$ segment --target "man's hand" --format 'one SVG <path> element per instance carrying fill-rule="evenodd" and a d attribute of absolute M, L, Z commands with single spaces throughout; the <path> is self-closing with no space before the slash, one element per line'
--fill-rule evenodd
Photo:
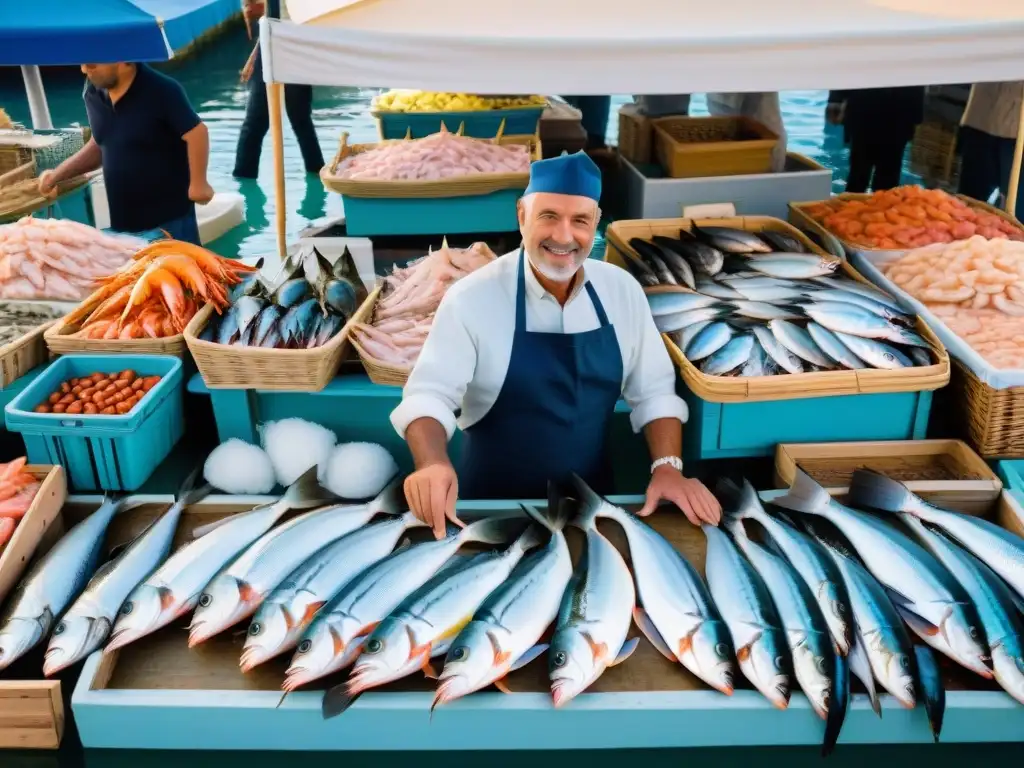
<path fill-rule="evenodd" d="M 194 181 L 190 183 L 188 194 L 190 200 L 195 203 L 200 204 L 205 204 L 210 202 L 214 195 L 214 190 L 206 180 Z"/>
<path fill-rule="evenodd" d="M 48 198 L 56 196 L 58 179 L 55 170 L 50 169 L 43 172 L 38 179 L 38 189 L 41 195 Z"/>
<path fill-rule="evenodd" d="M 445 537 L 446 519 L 462 528 L 463 524 L 456 515 L 456 502 L 458 495 L 457 475 L 452 465 L 447 462 L 436 462 L 414 472 L 407 477 L 404 483 L 405 496 L 412 512 L 421 520 L 431 527 L 437 540 Z"/>
<path fill-rule="evenodd" d="M 637 514 L 644 516 L 651 514 L 662 500 L 670 501 L 678 507 L 692 524 L 698 526 L 705 522 L 717 526 L 721 517 L 721 506 L 717 500 L 699 480 L 687 478 L 671 466 L 663 465 L 654 470 L 646 494 L 646 504 Z"/>

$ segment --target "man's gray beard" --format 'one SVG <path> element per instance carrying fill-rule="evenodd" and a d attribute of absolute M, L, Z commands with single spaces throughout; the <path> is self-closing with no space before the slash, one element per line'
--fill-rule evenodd
<path fill-rule="evenodd" d="M 532 266 L 545 277 L 550 280 L 561 283 L 565 283 L 570 281 L 584 264 L 592 251 L 593 245 L 587 252 L 585 257 L 573 266 L 562 268 L 554 268 L 548 265 L 541 263 L 541 260 L 534 257 L 532 253 L 526 251 Z"/>

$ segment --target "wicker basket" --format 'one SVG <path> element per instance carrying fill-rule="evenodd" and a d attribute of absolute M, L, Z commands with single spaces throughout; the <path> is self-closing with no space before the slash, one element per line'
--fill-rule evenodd
<path fill-rule="evenodd" d="M 379 385 L 404 387 L 412 369 L 393 365 L 377 360 L 362 347 L 349 328 L 348 333 L 350 343 L 356 351 L 371 381 Z M 359 323 L 367 324 L 372 322 L 373 317 L 377 302 L 384 287 L 379 285 L 367 298 L 353 317 L 350 326 Z"/>
<path fill-rule="evenodd" d="M 910 161 L 912 170 L 926 181 L 929 186 L 952 186 L 959 176 L 960 160 L 956 153 L 957 126 L 944 121 L 930 120 L 917 126 L 911 145 Z"/>
<path fill-rule="evenodd" d="M 958 360 L 954 360 L 951 381 L 951 397 L 959 406 L 957 410 L 960 417 L 962 433 L 980 455 L 986 458 L 1024 458 L 1024 387 L 1014 387 L 997 390 L 981 381 L 968 367 Z"/>
<path fill-rule="evenodd" d="M 396 181 L 354 180 L 338 178 L 336 174 L 338 164 L 347 157 L 374 149 L 378 147 L 412 139 L 389 140 L 371 144 L 347 145 L 348 133 L 343 133 L 339 150 L 333 161 L 323 168 L 320 174 L 322 182 L 327 189 L 351 197 L 374 198 L 444 198 L 483 195 L 506 189 L 525 189 L 529 182 L 529 173 L 497 173 L 479 174 L 432 181 L 400 180 Z M 526 145 L 530 150 L 531 162 L 542 159 L 542 147 L 538 136 L 505 136 L 498 134 L 491 142 L 503 145 Z"/>
<path fill-rule="evenodd" d="M 703 400 L 719 403 L 782 400 L 841 395 L 925 391 L 938 389 L 946 385 L 950 378 L 950 358 L 940 341 L 922 320 L 916 318 L 916 330 L 929 344 L 935 365 L 893 370 L 870 369 L 814 372 L 760 377 L 723 377 L 706 375 L 689 361 L 668 334 L 663 334 L 664 341 L 688 388 Z M 631 238 L 651 239 L 655 235 L 677 236 L 680 229 L 690 229 L 693 222 L 687 219 L 659 219 L 638 221 L 618 221 L 609 226 L 606 235 L 608 243 L 605 260 L 623 267 L 627 258 L 638 258 L 628 243 Z M 812 252 L 831 258 L 796 228 L 780 220 L 768 217 L 734 217 L 698 221 L 698 226 L 726 226 L 753 232 L 774 231 L 796 237 Z M 837 260 L 846 276 L 869 285 L 867 281 L 845 262 Z"/>
<path fill-rule="evenodd" d="M 654 148 L 656 156 L 668 175 L 674 178 L 686 178 L 768 173 L 772 170 L 772 153 L 779 140 L 778 135 L 759 122 L 747 117 L 680 117 L 659 118 L 652 120 Z"/>
<path fill-rule="evenodd" d="M 200 335 L 211 320 L 214 310 L 213 305 L 206 305 L 192 320 L 185 329 L 185 340 L 207 387 L 213 389 L 225 388 L 312 392 L 321 391 L 333 380 L 347 351 L 348 324 L 321 347 L 306 350 L 272 349 L 224 345 L 200 339 Z M 355 321 L 354 315 L 349 324 Z"/>
<path fill-rule="evenodd" d="M 48 361 L 49 356 L 44 338 L 44 332 L 57 321 L 52 320 L 43 323 L 20 337 L 0 347 L 0 389 L 5 388 L 36 367 Z M 16 304 L 20 305 L 43 304 L 40 302 L 30 302 L 8 301 L 2 303 L 7 305 Z"/>

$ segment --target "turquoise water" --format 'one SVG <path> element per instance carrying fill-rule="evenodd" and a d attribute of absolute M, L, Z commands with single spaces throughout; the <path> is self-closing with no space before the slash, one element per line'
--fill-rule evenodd
<path fill-rule="evenodd" d="M 275 252 L 275 209 L 272 161 L 269 137 L 264 145 L 259 181 L 240 182 L 231 176 L 237 137 L 244 113 L 247 92 L 237 78 L 252 46 L 239 25 L 189 58 L 163 67 L 184 85 L 193 103 L 211 131 L 210 182 L 218 192 L 242 192 L 247 202 L 246 223 L 217 242 L 217 250 L 229 255 L 254 256 Z M 840 131 L 824 122 L 827 91 L 789 91 L 780 95 L 790 148 L 812 158 L 836 172 L 835 192 L 843 189 L 848 160 Z M 374 90 L 345 88 L 316 88 L 313 114 L 325 158 L 335 155 L 341 131 L 349 131 L 351 143 L 376 141 L 376 128 L 367 111 Z M 340 197 L 327 194 L 317 178 L 304 173 L 297 145 L 285 119 L 285 139 L 287 228 L 290 239 L 310 223 L 341 215 Z M 43 76 L 55 126 L 86 121 L 81 97 L 83 77 L 74 70 L 46 71 Z M 28 107 L 19 70 L 0 70 L 0 104 L 16 120 L 29 123 Z M 609 127 L 609 141 L 616 142 L 618 108 L 629 97 L 615 97 Z M 696 114 L 707 113 L 703 96 L 695 96 L 691 110 Z"/>

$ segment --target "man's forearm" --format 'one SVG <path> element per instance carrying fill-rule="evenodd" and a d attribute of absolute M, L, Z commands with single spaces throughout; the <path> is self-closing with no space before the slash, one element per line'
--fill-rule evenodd
<path fill-rule="evenodd" d="M 439 463 L 451 463 L 447 450 L 447 434 L 443 425 L 435 419 L 428 417 L 421 417 L 410 423 L 405 432 L 405 438 L 413 457 L 416 470 Z"/>
<path fill-rule="evenodd" d="M 209 156 L 209 133 L 205 124 L 201 123 L 182 137 L 186 143 L 189 169 L 191 181 L 196 182 L 207 181 L 207 168 Z"/>
<path fill-rule="evenodd" d="M 55 182 L 61 182 L 97 170 L 102 165 L 102 154 L 100 148 L 96 143 L 94 139 L 90 138 L 83 148 L 59 165 L 54 172 Z"/>
<path fill-rule="evenodd" d="M 652 461 L 668 456 L 681 457 L 682 447 L 682 424 L 677 418 L 660 418 L 649 422 L 644 428 L 645 438 L 648 446 Z"/>

